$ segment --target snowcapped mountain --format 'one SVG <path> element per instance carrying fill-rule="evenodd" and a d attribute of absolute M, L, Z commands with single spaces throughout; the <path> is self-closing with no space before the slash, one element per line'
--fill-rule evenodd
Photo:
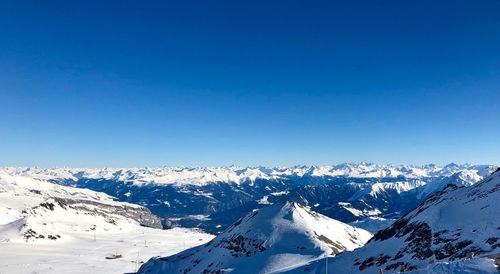
<path fill-rule="evenodd" d="M 173 256 L 160 258 L 153 258 L 140 268 L 139 273 L 222 273 L 226 271 L 232 271 L 236 273 L 277 273 L 306 263 L 312 260 L 329 255 L 333 255 L 360 247 L 371 237 L 370 233 L 324 216 L 296 203 L 285 203 L 262 208 L 252 212 L 232 225 L 221 234 L 207 244 L 190 249 Z"/>
<path fill-rule="evenodd" d="M 103 193 L 58 185 L 46 181 L 23 176 L 10 175 L 0 171 L 0 257 L 3 261 L 0 265 L 0 273 L 121 273 L 134 271 L 141 261 L 159 254 L 174 254 L 184 249 L 210 240 L 213 236 L 191 230 L 183 229 L 161 230 L 160 219 L 142 206 L 121 202 Z"/>
<path fill-rule="evenodd" d="M 151 168 L 103 168 L 99 169 L 93 168 L 14 168 L 10 167 L 2 168 L 6 173 L 48 180 L 69 179 L 76 181 L 83 178 L 88 179 L 101 179 L 135 183 L 136 185 L 147 184 L 204 185 L 211 183 L 223 182 L 240 184 L 244 182 L 252 182 L 258 180 L 275 180 L 302 177 L 344 177 L 367 178 L 392 178 L 403 177 L 413 179 L 429 177 L 447 177 L 463 170 L 473 171 L 481 177 L 491 173 L 492 166 L 463 164 L 463 165 L 451 164 L 441 167 L 432 164 L 420 166 L 410 165 L 370 164 L 372 163 L 351 163 L 329 166 L 305 166 L 283 167 L 210 167 L 188 168 L 167 167 Z"/>
<path fill-rule="evenodd" d="M 428 198 L 414 209 L 387 228 L 376 233 L 372 239 L 363 247 L 352 252 L 345 253 L 333 259 L 329 266 L 335 273 L 376 273 L 379 268 L 386 273 L 393 273 L 401 271 L 419 271 L 433 273 L 465 273 L 463 269 L 469 269 L 467 273 L 497 273 L 492 260 L 487 257 L 498 257 L 500 253 L 500 219 L 498 215 L 500 211 L 500 169 L 477 184 L 466 187 L 459 187 L 451 185 Z M 322 262 L 317 262 L 304 268 L 298 268 L 290 273 L 325 273 Z"/>
<path fill-rule="evenodd" d="M 479 181 L 483 178 L 491 174 L 495 169 L 493 166 L 485 169 L 462 169 L 457 171 L 451 175 L 443 178 L 444 179 L 434 181 L 433 183 L 427 184 L 419 189 L 419 197 L 426 197 L 445 188 L 447 185 L 452 184 L 459 186 L 469 186 Z"/>

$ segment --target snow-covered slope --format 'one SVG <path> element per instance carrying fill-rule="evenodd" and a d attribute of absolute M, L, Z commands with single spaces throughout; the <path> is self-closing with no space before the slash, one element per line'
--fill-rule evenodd
<path fill-rule="evenodd" d="M 467 187 L 459 187 L 452 185 L 428 198 L 417 207 L 386 229 L 377 232 L 374 236 L 364 247 L 349 253 L 345 253 L 333 259 L 329 266 L 335 273 L 376 273 L 378 268 L 387 273 L 397 272 L 401 270 L 407 271 L 420 270 L 432 273 L 466 273 L 464 272 L 453 272 L 457 269 L 477 269 L 468 273 L 481 273 L 491 271 L 496 272 L 492 260 L 485 258 L 492 255 L 500 256 L 500 169 L 477 184 Z M 307 267 L 311 273 L 320 273 L 324 272 L 322 263 L 318 262 Z M 298 268 L 291 273 L 303 273 L 306 268 Z M 464 260 L 474 255 L 476 260 Z"/>
<path fill-rule="evenodd" d="M 140 261 L 155 255 L 175 253 L 208 240 L 213 236 L 186 229 L 161 230 L 160 220 L 147 209 L 141 206 L 117 201 L 105 194 L 83 189 L 61 186 L 45 181 L 22 176 L 13 176 L 0 171 L 0 273 L 120 273 L 133 271 Z M 120 254 L 120 258 L 109 260 L 104 257 Z"/>
<path fill-rule="evenodd" d="M 306 263 L 312 260 L 329 255 L 333 255 L 362 246 L 372 235 L 368 232 L 348 225 L 321 215 L 295 203 L 286 203 L 271 206 L 256 210 L 232 225 L 227 230 L 205 245 L 191 249 L 170 257 L 158 258 L 153 258 L 141 267 L 139 273 L 222 273 L 227 270 L 236 273 L 277 273 Z"/>
<path fill-rule="evenodd" d="M 161 228 L 161 221 L 146 208 L 134 204 L 119 202 L 104 193 L 100 193 L 85 189 L 79 189 L 57 185 L 46 181 L 20 176 L 13 176 L 0 172 L 0 225 L 10 223 L 15 224 L 22 223 L 23 238 L 27 237 L 26 230 L 30 229 L 32 225 L 37 226 L 39 232 L 44 231 L 45 235 L 37 233 L 30 238 L 47 240 L 48 231 L 54 230 L 52 224 L 71 226 L 76 223 L 84 225 L 78 229 L 107 230 L 121 229 L 129 224 Z M 98 226 L 96 221 L 100 222 Z"/>

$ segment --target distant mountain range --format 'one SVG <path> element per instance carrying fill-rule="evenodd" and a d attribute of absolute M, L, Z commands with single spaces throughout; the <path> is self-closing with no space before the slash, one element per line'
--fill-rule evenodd
<path fill-rule="evenodd" d="M 238 184 L 249 183 L 259 180 L 281 180 L 293 178 L 314 177 L 344 177 L 367 178 L 394 178 L 403 177 L 409 179 L 448 177 L 460 171 L 468 170 L 477 176 L 487 176 L 490 172 L 492 166 L 486 165 L 459 164 L 452 163 L 445 166 L 438 166 L 433 164 L 421 165 L 401 165 L 362 163 L 347 163 L 329 166 L 304 166 L 282 167 L 198 167 L 194 168 L 184 167 L 130 168 L 44 168 L 32 167 L 28 168 L 8 167 L 0 168 L 6 172 L 12 174 L 29 176 L 33 178 L 48 179 L 61 179 L 77 181 L 83 179 L 101 179 L 118 181 L 137 185 L 146 184 L 154 184 L 161 185 L 172 184 L 177 186 L 184 185 L 194 185 L 199 186 L 221 182 Z"/>
<path fill-rule="evenodd" d="M 454 164 L 439 166 L 431 164 L 419 166 L 415 165 L 392 165 L 361 163 L 347 163 L 332 166 L 257 167 L 183 168 L 160 167 L 156 168 L 130 168 L 126 169 L 110 168 L 93 169 L 83 168 L 0 168 L 6 174 L 27 176 L 46 180 L 63 185 L 89 189 L 106 193 L 122 201 L 138 204 L 146 207 L 162 218 L 164 227 L 180 226 L 200 228 L 212 233 L 219 233 L 236 220 L 255 209 L 270 204 L 293 201 L 309 206 L 316 211 L 329 217 L 367 229 L 374 232 L 391 224 L 393 220 L 403 215 L 420 203 L 425 198 L 450 184 L 463 185 L 471 185 L 490 174 L 496 167 L 488 165 Z"/>

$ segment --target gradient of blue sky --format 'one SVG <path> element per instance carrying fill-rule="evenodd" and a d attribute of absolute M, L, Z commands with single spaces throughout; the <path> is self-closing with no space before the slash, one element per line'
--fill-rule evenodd
<path fill-rule="evenodd" d="M 500 157 L 500 1 L 115 1 L 1 1 L 0 9 L 0 165 L 79 166 L 213 165 L 266 165 L 327 164 L 356 161 L 403 163 L 445 163 L 449 162 L 500 163 Z"/>

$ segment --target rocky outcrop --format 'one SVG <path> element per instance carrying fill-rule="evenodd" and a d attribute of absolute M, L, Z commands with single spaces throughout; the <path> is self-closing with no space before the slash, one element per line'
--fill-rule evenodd
<path fill-rule="evenodd" d="M 136 221 L 143 226 L 155 228 L 162 228 L 161 219 L 157 216 L 151 213 L 150 210 L 144 207 L 134 206 L 130 206 L 125 204 L 119 205 L 114 205 L 105 203 L 101 203 L 96 201 L 79 199 L 59 198 L 54 198 L 54 201 L 62 207 L 70 207 L 77 210 L 81 210 L 89 212 L 93 214 L 97 214 L 105 217 L 111 214 L 119 215 Z"/>

